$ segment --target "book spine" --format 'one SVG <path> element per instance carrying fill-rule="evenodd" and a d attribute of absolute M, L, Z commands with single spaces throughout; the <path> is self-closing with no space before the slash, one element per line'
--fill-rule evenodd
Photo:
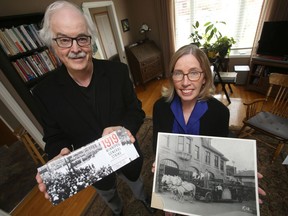
<path fill-rule="evenodd" d="M 7 29 L 7 32 L 12 40 L 19 51 L 21 53 L 25 52 L 24 48 L 16 36 L 12 30 L 13 29 Z"/>
<path fill-rule="evenodd" d="M 26 77 L 27 81 L 31 80 L 31 76 L 24 67 L 23 62 L 22 63 L 21 59 L 17 59 L 19 60 L 16 60 L 16 63 L 17 65 L 20 69 L 23 75 Z"/>
<path fill-rule="evenodd" d="M 26 82 L 28 81 L 28 78 L 25 72 L 21 70 L 21 69 L 17 63 L 16 62 L 12 62 L 13 65 L 17 72 L 25 83 Z"/>
<path fill-rule="evenodd" d="M 29 27 L 31 30 L 31 31 L 33 34 L 36 40 L 39 45 L 39 47 L 41 47 L 45 46 L 45 45 L 40 38 L 38 33 L 38 29 L 36 25 L 34 24 L 30 24 Z"/>
<path fill-rule="evenodd" d="M 19 59 L 15 62 L 18 62 L 20 66 L 20 67 L 22 70 L 23 71 L 27 74 L 28 80 L 29 81 L 35 78 L 35 76 L 28 66 L 26 64 L 24 60 L 25 59 Z"/>
<path fill-rule="evenodd" d="M 20 28 L 25 36 L 31 44 L 33 48 L 33 49 L 37 49 L 37 46 L 33 40 L 30 35 L 27 31 L 24 25 L 21 25 Z"/>
<path fill-rule="evenodd" d="M 41 44 L 39 44 L 36 38 L 36 37 L 33 32 L 30 25 L 26 25 L 24 26 L 26 30 L 30 36 L 32 40 L 33 40 L 36 45 L 36 48 L 38 48 L 42 47 Z"/>
<path fill-rule="evenodd" d="M 5 36 L 2 34 L 4 34 L 1 30 L 0 33 L 0 43 L 2 48 L 8 56 L 14 55 L 11 53 L 13 52 L 10 48 L 8 42 L 6 40 Z"/>
<path fill-rule="evenodd" d="M 18 26 L 17 28 L 20 33 L 23 37 L 27 44 L 29 45 L 30 49 L 31 50 L 35 48 L 33 46 L 27 37 L 26 36 L 24 32 L 22 31 L 21 26 Z"/>
<path fill-rule="evenodd" d="M 50 71 L 46 63 L 45 64 L 45 60 L 41 53 L 38 53 L 34 56 L 36 56 L 38 61 L 42 66 L 43 70 L 41 70 L 45 72 L 43 73 L 46 73 Z"/>
<path fill-rule="evenodd" d="M 14 32 L 18 37 L 21 43 L 22 43 L 26 50 L 27 51 L 31 50 L 31 48 L 24 38 L 22 34 L 19 30 L 18 28 L 12 27 L 12 28 Z"/>
<path fill-rule="evenodd" d="M 6 28 L 3 32 L 7 42 L 8 42 L 10 49 L 13 50 L 13 55 L 15 55 L 19 53 L 19 51 L 10 37 L 7 31 L 7 30 Z"/>
<path fill-rule="evenodd" d="M 30 65 L 33 69 L 33 70 L 37 75 L 37 77 L 39 77 L 43 75 L 37 64 L 35 62 L 33 58 L 33 56 L 30 56 L 26 57 L 27 60 Z"/>
<path fill-rule="evenodd" d="M 41 52 L 42 57 L 43 56 L 45 64 L 46 63 L 49 70 L 50 71 L 54 70 L 55 68 L 46 52 L 47 51 L 42 51 L 44 52 Z"/>

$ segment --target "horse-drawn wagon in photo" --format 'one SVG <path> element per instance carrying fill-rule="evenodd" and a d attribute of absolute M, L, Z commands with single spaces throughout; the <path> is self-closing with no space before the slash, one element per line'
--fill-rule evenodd
<path fill-rule="evenodd" d="M 161 179 L 161 183 L 160 185 L 161 191 L 165 192 L 166 191 L 171 192 L 173 199 L 183 202 L 185 198 L 186 199 L 189 199 L 190 201 L 194 200 L 195 195 L 196 191 L 196 187 L 193 183 L 185 181 L 182 180 L 181 177 L 174 175 L 176 176 L 168 175 L 163 175 Z"/>

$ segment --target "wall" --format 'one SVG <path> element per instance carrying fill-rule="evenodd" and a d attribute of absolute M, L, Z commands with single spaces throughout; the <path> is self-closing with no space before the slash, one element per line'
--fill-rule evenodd
<path fill-rule="evenodd" d="M 153 0 L 113 0 L 119 23 L 122 34 L 124 46 L 134 43 L 143 38 L 139 31 L 141 25 L 145 22 L 150 26 L 152 30 L 149 34 L 149 38 L 155 41 L 159 46 L 159 39 L 158 34 L 157 21 L 155 15 L 155 9 Z M 23 7 L 23 0 L 10 0 L 8 1 L 2 1 L 1 3 L 0 12 L 1 16 L 6 16 L 23 14 L 40 12 L 44 13 L 46 8 L 50 3 L 54 2 L 54 0 L 38 0 L 36 5 L 34 0 L 25 0 L 25 6 Z M 125 19 L 128 18 L 130 26 L 130 31 L 124 32 L 122 31 L 121 20 Z M 77 0 L 73 0 L 74 3 L 80 6 L 84 2 L 95 2 L 95 0 L 86 0 L 86 1 Z M 102 0 L 96 0 L 97 2 Z"/>

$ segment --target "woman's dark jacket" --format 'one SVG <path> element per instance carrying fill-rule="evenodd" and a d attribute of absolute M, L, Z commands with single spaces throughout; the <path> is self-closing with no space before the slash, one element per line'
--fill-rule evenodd
<path fill-rule="evenodd" d="M 208 109 L 206 113 L 201 117 L 200 122 L 200 135 L 206 136 L 210 136 L 227 137 L 229 133 L 229 121 L 230 115 L 229 110 L 226 106 L 216 99 L 212 97 L 207 101 L 208 105 Z M 163 132 L 172 133 L 172 131 L 174 120 L 174 116 L 170 108 L 171 103 L 166 102 L 164 98 L 160 98 L 159 100 L 155 102 L 153 109 L 153 151 L 156 152 L 157 142 L 157 136 L 158 132 Z"/>
<path fill-rule="evenodd" d="M 65 66 L 62 66 L 44 79 L 41 83 L 37 85 L 33 91 L 36 101 L 40 104 L 39 108 L 44 134 L 43 140 L 46 144 L 45 149 L 50 159 L 51 159 L 60 153 L 61 149 L 65 147 L 77 149 L 101 137 L 104 128 L 112 126 L 123 126 L 131 131 L 131 133 L 135 136 L 142 123 L 145 116 L 141 103 L 137 98 L 131 81 L 129 77 L 128 69 L 126 65 L 121 63 L 103 60 L 97 60 L 93 59 L 93 67 L 96 85 L 95 86 L 95 110 L 92 110 L 92 106 L 87 105 L 80 90 L 69 75 Z M 139 177 L 143 161 L 141 153 L 137 142 L 135 142 L 135 146 L 138 152 L 141 157 L 133 161 L 122 169 L 123 174 L 130 180 L 135 180 Z M 103 190 L 111 188 L 115 182 L 115 172 L 95 184 L 96 187 Z"/>

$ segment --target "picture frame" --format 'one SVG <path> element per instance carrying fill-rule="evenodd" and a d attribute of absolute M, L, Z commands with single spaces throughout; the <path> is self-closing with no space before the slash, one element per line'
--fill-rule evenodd
<path fill-rule="evenodd" d="M 167 212 L 171 212 L 183 215 L 191 215 L 195 216 L 206 215 L 216 216 L 223 215 L 238 216 L 250 214 L 260 216 L 257 171 L 257 161 L 256 140 L 232 138 L 166 133 L 158 133 L 157 147 L 156 154 L 151 206 Z"/>
<path fill-rule="evenodd" d="M 121 20 L 121 21 L 123 32 L 126 32 L 130 30 L 129 22 L 128 19 L 125 19 Z"/>

